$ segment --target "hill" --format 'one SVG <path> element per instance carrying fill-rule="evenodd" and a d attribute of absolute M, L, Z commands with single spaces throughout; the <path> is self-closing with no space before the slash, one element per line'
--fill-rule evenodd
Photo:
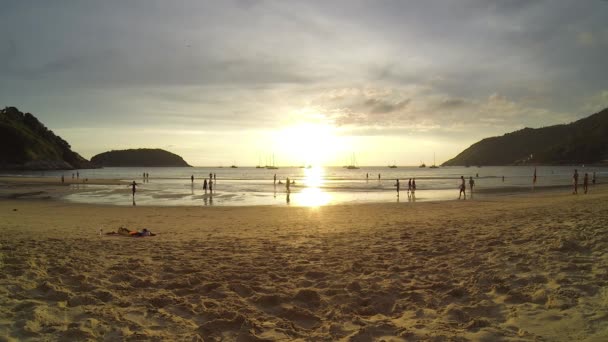
<path fill-rule="evenodd" d="M 72 150 L 69 144 L 46 127 L 33 115 L 29 113 L 23 113 L 14 107 L 6 107 L 0 111 L 0 169 L 26 169 L 39 170 L 62 169 L 91 168 L 95 166 Z"/>
<path fill-rule="evenodd" d="M 128 149 L 126 150 L 114 150 L 96 155 L 91 158 L 91 162 L 101 166 L 126 167 L 190 167 L 190 165 L 185 162 L 182 157 L 167 151 L 160 149 Z"/>
<path fill-rule="evenodd" d="M 442 166 L 491 165 L 556 164 L 584 164 L 605 163 L 608 159 L 608 108 L 597 113 L 569 124 L 557 125 L 535 129 L 526 128 L 498 137 L 486 138 L 474 144 L 459 154 L 454 158 L 445 162 Z"/>

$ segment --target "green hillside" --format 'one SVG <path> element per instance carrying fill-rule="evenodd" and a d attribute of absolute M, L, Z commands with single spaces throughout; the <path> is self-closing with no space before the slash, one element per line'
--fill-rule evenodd
<path fill-rule="evenodd" d="M 161 149 L 129 149 L 127 150 L 115 150 L 98 154 L 91 158 L 91 161 L 96 164 L 101 166 L 124 167 L 190 167 L 180 156 Z"/>
<path fill-rule="evenodd" d="M 569 124 L 552 126 L 535 129 L 527 128 L 497 137 L 486 138 L 474 144 L 459 154 L 454 158 L 445 162 L 443 166 L 491 165 L 556 164 L 583 164 L 606 163 L 608 159 L 608 108 L 597 113 Z"/>
<path fill-rule="evenodd" d="M 69 144 L 46 127 L 34 116 L 29 113 L 23 113 L 14 107 L 6 107 L 0 111 L 0 169 L 59 169 L 92 168 L 92 164 L 78 154 L 72 151 Z"/>

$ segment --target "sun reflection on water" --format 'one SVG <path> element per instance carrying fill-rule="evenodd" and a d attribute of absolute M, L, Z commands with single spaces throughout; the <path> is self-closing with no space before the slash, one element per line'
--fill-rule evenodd
<path fill-rule="evenodd" d="M 331 200 L 331 195 L 325 192 L 321 188 L 324 182 L 324 168 L 316 166 L 311 168 L 304 169 L 304 176 L 303 183 L 305 186 L 298 195 L 297 200 L 297 205 L 313 207 L 322 206 L 328 204 Z"/>

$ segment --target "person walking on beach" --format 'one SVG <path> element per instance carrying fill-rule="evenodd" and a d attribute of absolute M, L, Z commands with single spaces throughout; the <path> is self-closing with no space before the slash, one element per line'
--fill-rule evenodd
<path fill-rule="evenodd" d="M 407 188 L 408 195 L 410 191 L 411 193 L 412 187 L 412 180 L 410 177 L 408 180 L 408 190 Z"/>
<path fill-rule="evenodd" d="M 396 179 L 396 183 L 395 184 L 397 191 L 397 197 L 399 197 L 400 187 L 400 183 L 399 179 Z"/>
<path fill-rule="evenodd" d="M 286 189 L 287 193 L 290 193 L 290 181 L 289 177 L 287 177 L 286 182 Z"/>
<path fill-rule="evenodd" d="M 203 189 L 205 192 L 205 193 L 207 192 L 208 182 L 207 184 L 207 179 L 204 179 L 203 188 Z"/>
<path fill-rule="evenodd" d="M 578 194 L 578 173 L 577 169 L 574 170 L 573 179 L 573 194 Z"/>
<path fill-rule="evenodd" d="M 535 166 L 534 170 L 533 179 L 533 188 L 534 190 L 537 180 L 537 170 Z"/>
<path fill-rule="evenodd" d="M 589 180 L 588 173 L 585 173 L 584 175 L 583 184 L 584 194 L 587 194 L 588 190 L 588 182 Z"/>
<path fill-rule="evenodd" d="M 133 182 L 129 185 L 132 189 L 132 193 L 133 201 L 135 196 L 136 191 L 136 187 L 139 185 L 134 181 L 131 181 Z"/>
<path fill-rule="evenodd" d="M 597 173 L 593 172 L 592 177 L 592 184 L 595 185 L 596 183 L 596 174 Z"/>
<path fill-rule="evenodd" d="M 412 180 L 412 191 L 411 189 L 412 195 L 415 193 L 416 189 L 416 182 L 414 177 Z"/>
<path fill-rule="evenodd" d="M 276 174 L 274 174 L 273 179 L 273 184 L 276 184 L 276 177 L 277 179 Z"/>
<path fill-rule="evenodd" d="M 191 175 L 191 182 L 193 185 L 194 181 L 194 177 L 195 176 Z"/>
<path fill-rule="evenodd" d="M 475 181 L 474 181 L 472 176 L 471 175 L 469 182 L 471 197 L 473 193 L 473 188 L 475 184 Z"/>
<path fill-rule="evenodd" d="M 209 190 L 212 194 L 213 190 L 213 180 L 210 178 L 208 183 L 209 189 Z"/>
<path fill-rule="evenodd" d="M 466 189 L 465 180 L 463 176 L 461 176 L 461 182 L 459 196 L 459 200 L 464 193 L 464 199 L 466 199 Z"/>

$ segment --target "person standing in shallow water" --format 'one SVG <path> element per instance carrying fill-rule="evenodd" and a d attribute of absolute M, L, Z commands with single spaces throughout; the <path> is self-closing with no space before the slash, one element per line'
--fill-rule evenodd
<path fill-rule="evenodd" d="M 207 184 L 207 179 L 204 179 L 203 188 L 203 189 L 205 192 L 205 193 L 207 192 L 208 182 Z"/>
<path fill-rule="evenodd" d="M 577 194 L 578 192 L 578 173 L 577 169 L 574 170 L 573 179 L 573 194 Z"/>
<path fill-rule="evenodd" d="M 287 193 L 290 193 L 290 181 L 289 177 L 287 177 L 286 182 L 286 189 Z"/>
<path fill-rule="evenodd" d="M 473 190 L 474 184 L 475 186 L 475 181 L 474 181 L 472 176 L 471 175 L 469 182 L 471 196 L 472 196 Z"/>
<path fill-rule="evenodd" d="M 191 182 L 193 185 L 194 181 L 194 177 L 195 176 L 191 175 Z"/>
<path fill-rule="evenodd" d="M 464 199 L 466 199 L 466 187 L 465 180 L 463 176 L 461 176 L 461 182 L 459 196 L 459 200 L 464 193 Z"/>
<path fill-rule="evenodd" d="M 134 181 L 131 181 L 133 182 L 129 185 L 132 189 L 132 193 L 133 201 L 135 196 L 136 190 L 136 188 L 138 184 Z"/>
<path fill-rule="evenodd" d="M 587 194 L 588 190 L 588 181 L 589 181 L 588 177 L 588 173 L 585 173 L 584 175 L 583 184 L 584 194 Z"/>
<path fill-rule="evenodd" d="M 400 183 L 399 179 L 396 179 L 396 183 L 395 184 L 397 191 L 397 197 L 399 197 L 400 187 Z"/>
<path fill-rule="evenodd" d="M 412 189 L 411 191 L 413 196 L 415 194 L 416 188 L 416 182 L 414 177 L 412 180 Z"/>
<path fill-rule="evenodd" d="M 276 174 L 274 174 L 273 179 L 273 184 L 276 184 L 276 177 L 277 179 Z"/>
<path fill-rule="evenodd" d="M 411 193 L 412 187 L 412 179 L 410 179 L 412 178 L 408 179 L 408 190 L 407 188 L 408 195 L 410 191 Z"/>

